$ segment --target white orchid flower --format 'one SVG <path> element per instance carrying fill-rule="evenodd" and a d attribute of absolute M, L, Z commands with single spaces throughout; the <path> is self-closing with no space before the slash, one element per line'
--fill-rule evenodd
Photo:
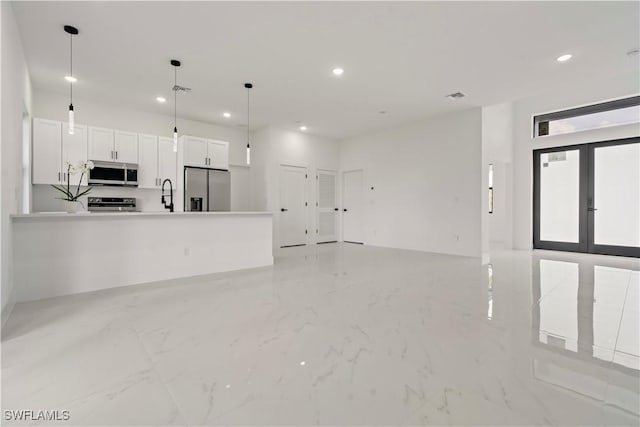
<path fill-rule="evenodd" d="M 86 167 L 90 170 L 94 169 L 95 165 L 94 167 L 94 162 L 90 160 L 86 162 Z"/>

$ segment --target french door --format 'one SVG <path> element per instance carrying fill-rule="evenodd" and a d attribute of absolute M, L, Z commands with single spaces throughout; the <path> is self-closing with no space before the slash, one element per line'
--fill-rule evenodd
<path fill-rule="evenodd" d="M 538 150 L 534 150 L 534 248 L 626 256 L 640 257 L 640 138 L 627 139 Z"/>
<path fill-rule="evenodd" d="M 337 180 L 337 176 L 335 171 L 317 170 L 317 199 L 316 209 L 317 239 L 317 243 L 323 243 L 336 242 L 338 239 L 338 219 Z"/>

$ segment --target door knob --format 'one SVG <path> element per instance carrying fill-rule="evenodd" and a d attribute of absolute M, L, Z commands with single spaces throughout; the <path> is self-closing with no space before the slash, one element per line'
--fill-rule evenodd
<path fill-rule="evenodd" d="M 289 210 L 285 208 L 281 208 L 281 212 L 284 212 Z"/>
<path fill-rule="evenodd" d="M 339 211 L 339 209 L 338 208 L 334 208 L 334 211 Z"/>
<path fill-rule="evenodd" d="M 596 211 L 597 211 L 597 208 L 587 208 L 587 210 L 591 212 Z"/>
<path fill-rule="evenodd" d="M 344 213 L 345 212 L 349 211 L 347 209 L 343 209 Z"/>

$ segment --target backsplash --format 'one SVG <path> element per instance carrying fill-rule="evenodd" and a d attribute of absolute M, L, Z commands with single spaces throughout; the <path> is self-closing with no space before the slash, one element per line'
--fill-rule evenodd
<path fill-rule="evenodd" d="M 137 200 L 137 210 L 147 212 L 164 211 L 162 204 L 160 202 L 161 193 L 160 189 L 146 189 L 122 187 L 94 186 L 92 191 L 86 196 L 80 198 L 86 210 L 87 202 L 87 197 L 135 197 Z M 65 210 L 65 206 L 64 201 L 57 199 L 61 194 L 49 185 L 32 185 L 32 212 L 59 212 Z M 174 190 L 174 198 L 176 194 Z"/>

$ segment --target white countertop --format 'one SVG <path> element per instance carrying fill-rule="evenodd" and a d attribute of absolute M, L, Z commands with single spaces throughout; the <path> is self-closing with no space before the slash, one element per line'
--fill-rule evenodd
<path fill-rule="evenodd" d="M 271 212 L 172 212 L 85 212 L 77 213 L 55 212 L 39 212 L 41 213 L 21 214 L 10 215 L 13 220 L 43 219 L 66 219 L 109 218 L 125 218 L 152 217 L 156 218 L 187 217 L 205 217 L 228 216 L 272 216 Z"/>

